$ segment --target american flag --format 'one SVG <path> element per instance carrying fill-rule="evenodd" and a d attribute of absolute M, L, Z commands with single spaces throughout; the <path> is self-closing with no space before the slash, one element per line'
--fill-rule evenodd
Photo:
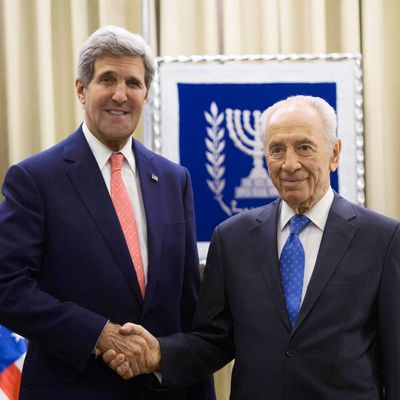
<path fill-rule="evenodd" d="M 0 400 L 17 400 L 18 396 L 20 383 L 22 366 L 27 347 L 27 341 L 22 337 L 12 332 L 6 328 L 0 325 Z"/>

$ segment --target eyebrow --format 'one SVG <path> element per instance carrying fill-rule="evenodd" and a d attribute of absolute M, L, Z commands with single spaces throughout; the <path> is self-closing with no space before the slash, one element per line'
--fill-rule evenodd
<path fill-rule="evenodd" d="M 113 71 L 109 70 L 108 70 L 106 71 L 105 71 L 97 75 L 96 79 L 99 80 L 104 79 L 102 78 L 110 77 L 110 78 L 115 76 L 115 73 Z"/>
<path fill-rule="evenodd" d="M 312 140 L 308 138 L 301 138 L 303 139 L 295 140 L 295 144 L 312 144 L 316 143 Z"/>
<path fill-rule="evenodd" d="M 99 76 L 110 75 L 114 74 L 116 73 L 112 70 L 107 70 L 103 71 L 103 72 L 99 74 Z"/>
<path fill-rule="evenodd" d="M 111 70 L 106 70 L 98 75 L 99 79 L 100 78 L 107 76 L 113 76 L 116 74 L 115 71 Z M 130 76 L 125 79 L 125 81 L 133 81 L 136 83 L 143 83 L 140 79 L 134 76 Z"/>
<path fill-rule="evenodd" d="M 276 146 L 282 145 L 282 143 L 277 141 L 272 141 L 268 143 L 268 148 L 270 148 Z"/>
<path fill-rule="evenodd" d="M 314 141 L 308 138 L 298 138 L 300 139 L 295 139 L 294 142 L 295 145 L 306 144 L 314 145 L 315 143 Z M 268 148 L 274 147 L 277 146 L 281 146 L 284 144 L 280 141 L 273 140 L 268 144 Z"/>

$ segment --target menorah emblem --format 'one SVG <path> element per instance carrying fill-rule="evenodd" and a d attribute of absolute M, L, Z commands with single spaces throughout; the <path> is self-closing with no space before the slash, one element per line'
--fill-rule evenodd
<path fill-rule="evenodd" d="M 239 150 L 253 158 L 253 166 L 248 177 L 242 178 L 240 186 L 235 188 L 235 198 L 239 199 L 250 198 L 263 198 L 277 196 L 278 194 L 269 177 L 267 170 L 264 166 L 264 155 L 262 139 L 262 135 L 259 128 L 261 113 L 259 110 L 254 110 L 252 113 L 248 110 L 241 110 L 237 109 L 233 110 L 229 108 L 225 109 L 226 118 L 226 126 L 229 132 L 229 135 L 234 144 Z M 253 118 L 253 127 L 251 123 L 251 115 Z"/>

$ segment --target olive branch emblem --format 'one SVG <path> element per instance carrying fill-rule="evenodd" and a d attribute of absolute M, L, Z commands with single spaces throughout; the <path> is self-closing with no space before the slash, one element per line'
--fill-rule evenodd
<path fill-rule="evenodd" d="M 225 141 L 224 137 L 225 133 L 225 129 L 220 127 L 224 119 L 224 113 L 218 113 L 218 108 L 215 102 L 212 102 L 210 108 L 210 112 L 205 111 L 204 114 L 206 120 L 210 126 L 206 128 L 208 137 L 205 138 L 205 143 L 207 148 L 206 157 L 209 162 L 205 164 L 208 173 L 212 179 L 207 179 L 207 184 L 209 188 L 214 194 L 214 198 L 225 212 L 230 216 L 233 214 L 230 208 L 225 203 L 223 200 L 223 191 L 225 187 L 225 181 L 224 177 L 225 171 L 224 160 L 225 162 L 225 156 L 223 152 L 225 148 Z"/>

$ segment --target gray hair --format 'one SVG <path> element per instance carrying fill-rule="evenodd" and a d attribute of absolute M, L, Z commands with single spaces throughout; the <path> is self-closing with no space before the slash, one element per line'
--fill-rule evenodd
<path fill-rule="evenodd" d="M 315 109 L 319 114 L 325 129 L 324 134 L 328 146 L 333 147 L 336 140 L 337 118 L 335 111 L 325 100 L 319 97 L 299 95 L 291 96 L 274 104 L 266 109 L 263 113 L 260 119 L 260 131 L 264 139 L 267 126 L 273 113 L 283 106 L 295 103 L 300 103 L 307 104 Z"/>
<path fill-rule="evenodd" d="M 80 52 L 77 70 L 78 78 L 86 88 L 92 79 L 94 74 L 94 66 L 97 59 L 109 55 L 118 57 L 123 56 L 136 56 L 142 58 L 145 70 L 145 84 L 147 89 L 149 89 L 155 73 L 155 66 L 154 57 L 150 48 L 141 36 L 130 32 L 123 28 L 116 26 L 107 26 L 100 28 L 90 35 L 83 45 Z"/>

